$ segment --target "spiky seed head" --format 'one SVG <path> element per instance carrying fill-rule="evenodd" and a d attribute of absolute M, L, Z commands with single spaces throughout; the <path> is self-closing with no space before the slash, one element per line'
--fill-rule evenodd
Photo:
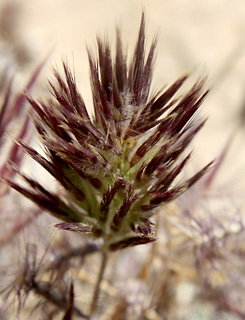
<path fill-rule="evenodd" d="M 194 121 L 195 114 L 209 91 L 203 91 L 204 80 L 199 80 L 182 98 L 176 99 L 176 94 L 188 77 L 183 76 L 165 90 L 150 96 L 150 92 L 157 39 L 154 39 L 147 54 L 145 47 L 145 18 L 143 12 L 135 51 L 129 64 L 123 48 L 120 33 L 117 31 L 116 54 L 112 57 L 111 48 L 107 40 L 97 39 L 98 59 L 88 49 L 88 54 L 94 110 L 94 116 L 89 116 L 84 102 L 78 90 L 75 79 L 67 64 L 63 63 L 65 79 L 55 70 L 56 84 L 49 83 L 54 99 L 50 102 L 38 102 L 29 97 L 31 115 L 46 151 L 46 158 L 20 141 L 19 143 L 25 151 L 57 180 L 63 191 L 58 194 L 48 191 L 37 182 L 21 173 L 29 188 L 19 185 L 12 181 L 8 181 L 11 186 L 60 219 L 66 222 L 55 225 L 57 228 L 86 233 L 103 238 L 105 249 L 114 250 L 155 241 L 154 227 L 150 219 L 157 209 L 175 198 L 192 186 L 208 169 L 210 164 L 189 179 L 181 183 L 173 183 L 190 159 L 191 155 L 180 158 L 193 138 L 205 122 Z"/>

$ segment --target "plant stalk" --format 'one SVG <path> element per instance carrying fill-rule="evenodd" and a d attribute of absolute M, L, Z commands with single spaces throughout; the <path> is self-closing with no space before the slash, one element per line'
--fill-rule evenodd
<path fill-rule="evenodd" d="M 96 310 L 99 296 L 101 287 L 101 283 L 103 279 L 104 274 L 107 263 L 108 257 L 108 253 L 104 251 L 102 253 L 102 259 L 100 268 L 98 276 L 94 290 L 92 299 L 90 307 L 90 317 L 93 315 Z"/>

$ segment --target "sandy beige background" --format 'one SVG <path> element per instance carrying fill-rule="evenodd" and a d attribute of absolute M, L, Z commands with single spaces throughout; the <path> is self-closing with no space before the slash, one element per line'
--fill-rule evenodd
<path fill-rule="evenodd" d="M 159 89 L 186 73 L 193 74 L 188 84 L 189 88 L 200 75 L 208 75 L 207 86 L 213 89 L 202 107 L 202 116 L 208 116 L 208 121 L 193 143 L 195 152 L 191 170 L 195 172 L 220 154 L 228 140 L 232 137 L 232 142 L 223 167 L 218 176 L 216 183 L 231 201 L 226 208 L 226 201 L 216 209 L 219 215 L 237 211 L 245 219 L 245 105 L 245 0 L 97 0 L 0 0 L 0 71 L 7 64 L 19 73 L 15 74 L 17 87 L 22 88 L 26 78 L 30 76 L 32 70 L 51 52 L 40 80 L 40 85 L 33 94 L 40 94 L 47 83 L 46 79 L 52 77 L 51 66 L 61 67 L 61 59 L 67 59 L 75 72 L 80 91 L 88 107 L 91 108 L 91 97 L 86 46 L 95 48 L 96 34 L 107 35 L 115 45 L 115 25 L 120 26 L 129 54 L 133 52 L 139 26 L 142 10 L 146 11 L 148 46 L 157 31 L 159 36 L 155 74 L 152 88 Z M 28 168 L 33 178 L 37 175 L 36 164 L 27 159 L 33 163 Z M 39 176 L 39 181 L 47 188 L 46 174 Z M 239 123 L 244 114 L 243 127 Z M 185 287 L 184 296 L 189 291 Z M 219 195 L 220 190 L 214 189 Z"/>
<path fill-rule="evenodd" d="M 50 75 L 50 65 L 60 65 L 61 58 L 66 57 L 75 71 L 81 92 L 88 105 L 91 103 L 86 45 L 95 49 L 95 42 L 96 34 L 107 34 L 114 42 L 115 38 L 115 25 L 121 26 L 123 36 L 129 52 L 133 52 L 133 46 L 137 33 L 142 10 L 145 10 L 147 18 L 148 44 L 155 33 L 159 32 L 158 54 L 157 58 L 154 81 L 154 88 L 160 88 L 165 84 L 173 81 L 182 74 L 190 72 L 194 74 L 192 81 L 204 72 L 209 75 L 208 85 L 214 88 L 203 106 L 203 114 L 209 116 L 209 121 L 196 140 L 195 149 L 198 156 L 197 162 L 205 163 L 218 155 L 227 140 L 236 127 L 245 102 L 245 0 L 168 0 L 163 1 L 157 0 L 113 0 L 34 0 L 19 0 L 11 3 L 18 4 L 19 15 L 17 32 L 23 45 L 31 51 L 31 68 L 51 50 L 53 50 L 42 78 Z M 234 187 L 238 192 L 245 181 L 243 172 L 245 161 L 244 130 L 240 131 L 234 141 L 226 162 L 226 166 L 220 178 L 221 183 L 233 180 Z M 12 1 L 1 0 L 0 6 Z"/>

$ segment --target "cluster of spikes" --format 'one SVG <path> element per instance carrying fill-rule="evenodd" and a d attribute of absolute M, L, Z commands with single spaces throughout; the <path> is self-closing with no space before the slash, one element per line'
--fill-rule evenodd
<path fill-rule="evenodd" d="M 88 54 L 94 110 L 92 117 L 88 113 L 84 102 L 78 91 L 75 80 L 68 66 L 64 63 L 64 79 L 55 71 L 56 84 L 49 83 L 53 98 L 49 102 L 38 101 L 28 98 L 31 107 L 30 113 L 41 139 L 46 155 L 45 157 L 19 139 L 19 146 L 54 177 L 60 185 L 59 192 L 51 192 L 34 180 L 15 168 L 25 181 L 25 185 L 20 185 L 12 180 L 7 180 L 9 185 L 64 222 L 56 224 L 57 228 L 90 234 L 103 239 L 105 250 L 114 250 L 155 241 L 154 225 L 151 219 L 157 210 L 183 193 L 202 177 L 209 168 L 210 164 L 185 181 L 179 179 L 175 182 L 192 155 L 183 153 L 193 138 L 202 127 L 205 121 L 197 121 L 195 115 L 208 92 L 203 90 L 204 80 L 197 81 L 191 89 L 180 98 L 175 98 L 176 93 L 188 77 L 183 76 L 166 89 L 154 94 L 150 92 L 157 39 L 154 39 L 147 53 L 145 49 L 145 18 L 143 13 L 134 55 L 129 64 L 123 48 L 119 30 L 117 34 L 115 57 L 112 56 L 110 45 L 107 40 L 97 39 L 98 59 L 89 50 Z"/>

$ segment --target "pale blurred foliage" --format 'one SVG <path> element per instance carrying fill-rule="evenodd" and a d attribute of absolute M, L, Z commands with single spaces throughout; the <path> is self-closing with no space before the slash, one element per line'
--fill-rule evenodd
<path fill-rule="evenodd" d="M 149 39 L 160 29 L 157 63 L 154 79 L 157 87 L 170 82 L 186 72 L 209 73 L 210 85 L 214 87 L 203 108 L 203 114 L 210 116 L 206 126 L 196 141 L 196 161 L 205 164 L 222 152 L 222 147 L 232 134 L 232 139 L 213 186 L 203 192 L 200 183 L 173 204 L 167 207 L 157 219 L 159 240 L 156 244 L 113 254 L 110 267 L 102 285 L 101 305 L 104 319 L 147 319 L 151 320 L 170 319 L 215 319 L 215 302 L 220 306 L 219 319 L 245 319 L 245 311 L 241 308 L 244 295 L 244 240 L 244 202 L 243 197 L 245 189 L 244 167 L 245 163 L 244 128 L 238 127 L 244 105 L 245 61 L 244 20 L 245 4 L 243 0 L 159 1 L 108 0 L 104 1 L 19 0 L 15 1 L 2 1 L 0 5 L 0 69 L 11 74 L 18 69 L 17 80 L 23 85 L 31 70 L 52 50 L 51 64 L 60 66 L 61 57 L 66 57 L 75 71 L 77 81 L 86 102 L 91 100 L 89 83 L 86 44 L 93 47 L 97 33 L 103 34 L 105 29 L 111 39 L 115 37 L 114 27 L 117 23 L 122 29 L 123 38 L 127 41 L 129 53 L 136 34 L 142 9 L 146 11 L 148 23 L 147 27 Z M 25 254 L 37 261 L 36 267 L 39 281 L 50 281 L 67 289 L 72 279 L 75 287 L 75 302 L 85 311 L 89 303 L 90 291 L 96 279 L 98 257 L 94 255 L 84 258 L 74 258 L 62 272 L 64 283 L 48 268 L 63 254 L 67 255 L 76 247 L 85 246 L 88 240 L 66 232 L 55 231 L 49 226 L 55 221 L 39 211 L 33 223 L 8 244 L 1 251 L 1 278 L 13 279 L 20 274 L 20 286 L 25 266 Z M 8 202 L 7 215 L 5 208 L 4 218 L 14 212 L 15 218 L 19 209 L 25 215 L 25 210 L 33 207 L 10 191 L 0 206 Z M 37 319 L 35 314 L 29 317 L 29 307 L 39 303 L 39 296 L 31 295 L 27 301 L 27 311 L 21 314 L 21 319 Z M 232 317 L 227 315 L 230 305 L 221 305 L 223 294 L 234 308 Z M 46 68 L 41 79 L 46 79 L 50 68 Z M 56 319 L 63 319 L 63 313 L 57 313 Z M 240 318 L 236 310 L 241 307 Z M 8 274 L 5 267 L 11 264 Z M 46 306 L 41 304 L 41 309 L 45 311 Z M 4 81 L 0 81 L 1 89 Z"/>

